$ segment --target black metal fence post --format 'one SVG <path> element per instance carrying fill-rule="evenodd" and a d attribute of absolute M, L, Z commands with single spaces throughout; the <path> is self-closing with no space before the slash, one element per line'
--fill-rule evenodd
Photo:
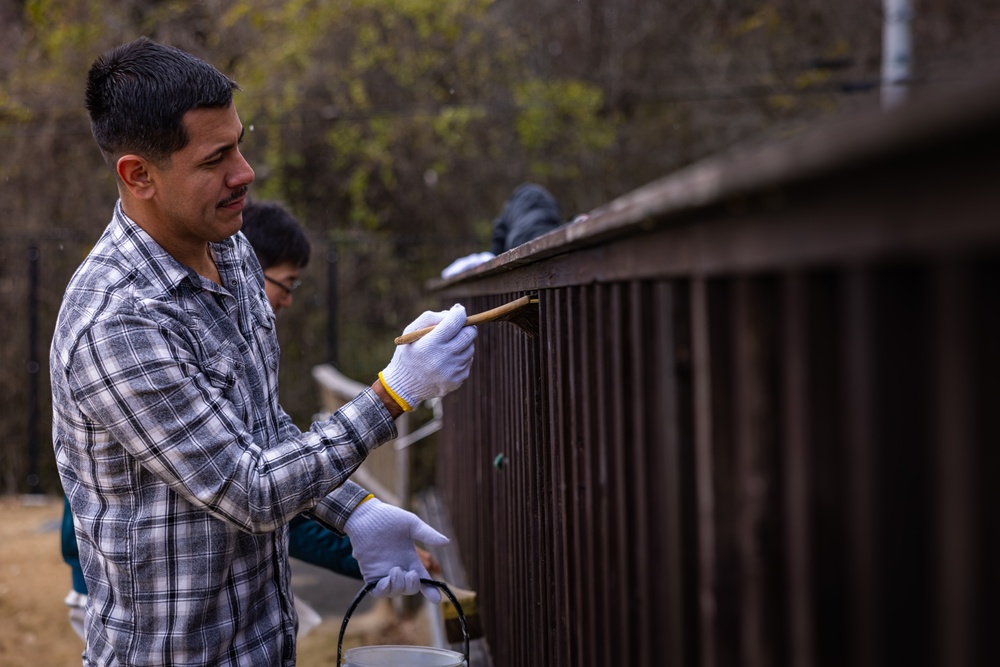
<path fill-rule="evenodd" d="M 38 376 L 41 366 L 38 360 L 38 281 L 39 250 L 36 243 L 31 242 L 28 249 L 29 277 L 28 304 L 28 337 L 28 360 L 26 366 L 29 384 L 28 401 L 28 473 L 26 480 L 29 494 L 41 493 L 39 469 L 38 429 L 39 409 L 39 383 Z"/>

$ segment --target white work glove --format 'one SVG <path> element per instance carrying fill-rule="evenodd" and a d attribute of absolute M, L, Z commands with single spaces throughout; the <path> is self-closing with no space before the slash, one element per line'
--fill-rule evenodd
<path fill-rule="evenodd" d="M 432 325 L 437 325 L 433 331 L 413 343 L 398 345 L 389 364 L 378 376 L 395 399 L 402 399 L 404 410 L 411 410 L 425 400 L 443 396 L 458 388 L 468 376 L 473 359 L 474 343 L 477 333 L 475 326 L 465 326 L 466 312 L 462 305 L 456 304 L 450 310 L 437 312 L 426 311 L 404 329 L 404 334 Z"/>
<path fill-rule="evenodd" d="M 415 540 L 420 540 L 429 546 L 440 546 L 448 543 L 449 539 L 425 523 L 415 514 L 373 498 L 360 504 L 352 513 L 346 522 L 344 530 L 351 540 L 354 558 L 358 561 L 365 582 L 378 581 L 371 594 L 376 597 L 395 597 L 401 595 L 411 595 L 421 591 L 428 600 L 436 604 L 441 601 L 441 595 L 435 586 L 421 586 L 419 579 L 430 577 L 416 550 Z"/>
<path fill-rule="evenodd" d="M 488 261 L 496 257 L 493 252 L 483 252 L 475 253 L 456 259 L 441 272 L 441 277 L 444 279 L 457 275 Z"/>

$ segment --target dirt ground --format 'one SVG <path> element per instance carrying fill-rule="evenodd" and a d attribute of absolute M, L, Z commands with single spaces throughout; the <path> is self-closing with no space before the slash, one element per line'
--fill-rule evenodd
<path fill-rule="evenodd" d="M 44 667 L 69 667 L 81 665 L 82 642 L 69 626 L 67 610 L 63 600 L 70 587 L 70 572 L 60 555 L 61 498 L 47 498 L 40 504 L 27 504 L 17 497 L 0 497 L 0 643 L 0 665 L 36 665 Z M 344 647 L 395 643 L 425 645 L 430 634 L 429 621 L 422 612 L 398 614 L 389 602 L 367 605 L 365 613 L 355 612 L 349 622 Z M 323 622 L 298 643 L 298 667 L 333 667 L 336 661 L 337 643 L 342 617 L 325 614 Z"/>

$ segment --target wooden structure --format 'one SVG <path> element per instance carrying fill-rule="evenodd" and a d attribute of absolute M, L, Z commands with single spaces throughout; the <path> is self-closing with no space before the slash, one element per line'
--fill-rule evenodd
<path fill-rule="evenodd" d="M 993 523 L 1000 501 L 1000 178 L 1000 88 L 988 86 L 955 98 L 837 126 L 784 143 L 717 157 L 650 184 L 462 275 L 431 285 L 446 305 L 460 299 L 473 314 L 530 292 L 539 294 L 539 336 L 533 340 L 508 323 L 481 325 L 472 377 L 446 400 L 436 475 L 470 587 L 479 593 L 478 608 L 494 664 L 504 667 L 636 665 L 761 666 L 1000 665 L 1000 647 L 991 638 L 998 616 L 1000 546 Z"/>

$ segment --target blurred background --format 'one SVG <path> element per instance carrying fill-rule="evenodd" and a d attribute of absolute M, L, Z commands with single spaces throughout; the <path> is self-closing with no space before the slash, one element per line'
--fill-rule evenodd
<path fill-rule="evenodd" d="M 438 305 L 423 287 L 455 258 L 489 248 L 493 220 L 516 185 L 537 182 L 557 196 L 567 220 L 715 152 L 765 142 L 880 108 L 886 10 L 879 2 L 856 0 L 539 0 L 170 1 L 0 0 L 0 303 L 8 320 L 0 345 L 0 494 L 61 493 L 51 450 L 47 356 L 51 333 L 64 286 L 110 218 L 117 188 L 91 137 L 82 98 L 86 70 L 100 52 L 141 35 L 185 49 L 211 62 L 242 86 L 235 103 L 247 131 L 242 149 L 258 175 L 250 196 L 283 201 L 306 226 L 315 251 L 294 307 L 281 315 L 282 404 L 301 426 L 320 408 L 311 368 L 328 361 L 349 377 L 368 383 L 391 357 L 393 336 L 424 309 Z M 1000 1 L 925 0 L 908 4 L 909 63 L 905 84 L 908 97 L 930 96 L 989 76 L 999 53 Z"/>

